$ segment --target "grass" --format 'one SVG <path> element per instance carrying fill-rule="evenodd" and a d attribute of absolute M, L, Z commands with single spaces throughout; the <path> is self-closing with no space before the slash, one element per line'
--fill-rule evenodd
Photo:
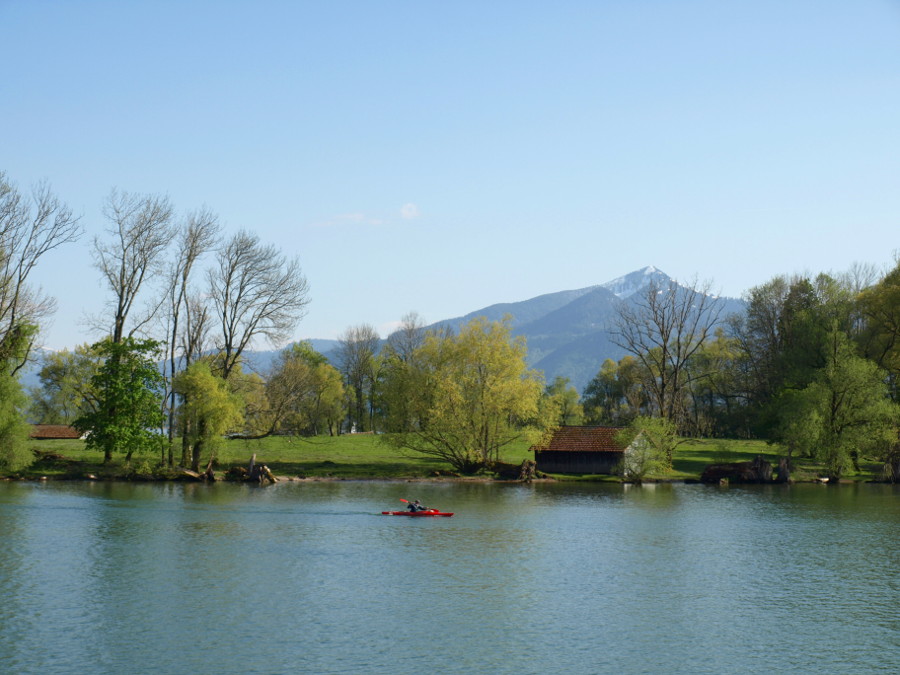
<path fill-rule="evenodd" d="M 324 436 L 308 439 L 285 437 L 272 437 L 251 441 L 237 439 L 224 441 L 218 449 L 216 470 L 222 472 L 233 466 L 248 466 L 251 456 L 256 454 L 258 462 L 265 464 L 278 476 L 361 479 L 371 478 L 394 479 L 431 477 L 436 472 L 453 473 L 452 467 L 439 459 L 397 450 L 383 443 L 378 436 L 366 434 L 334 436 Z M 84 442 L 77 440 L 32 441 L 31 448 L 63 458 L 39 461 L 20 473 L 23 477 L 35 479 L 42 477 L 53 478 L 81 477 L 90 474 L 102 478 L 121 477 L 127 473 L 122 457 L 115 457 L 110 465 L 104 465 L 102 453 L 85 449 Z M 525 442 L 508 447 L 501 458 L 504 462 L 517 463 L 530 457 L 529 446 Z M 134 457 L 132 466 L 142 465 L 148 474 L 159 455 Z M 176 447 L 176 457 L 180 457 L 180 443 Z"/>
<path fill-rule="evenodd" d="M 233 466 L 247 466 L 253 453 L 278 476 L 317 478 L 369 479 L 406 479 L 433 476 L 437 473 L 453 474 L 450 464 L 434 458 L 397 450 L 384 443 L 375 435 L 359 434 L 306 439 L 274 437 L 254 441 L 238 440 L 224 441 L 219 449 L 216 470 L 222 472 Z M 79 478 L 91 474 L 99 478 L 123 478 L 132 473 L 151 474 L 159 455 L 136 457 L 130 467 L 125 467 L 122 457 L 116 457 L 110 465 L 103 465 L 101 452 L 86 449 L 81 440 L 33 441 L 31 447 L 51 456 L 34 464 L 18 474 L 25 478 Z M 697 480 L 707 464 L 749 461 L 760 454 L 775 467 L 783 454 L 779 448 L 758 440 L 734 440 L 705 439 L 686 441 L 677 447 L 671 472 L 649 478 L 665 480 Z M 822 474 L 821 467 L 807 458 L 794 459 L 794 479 L 811 480 Z M 534 459 L 526 442 L 507 446 L 501 458 L 505 463 L 518 464 L 525 459 Z M 874 463 L 864 463 L 860 472 L 844 476 L 850 480 L 871 480 L 878 478 L 880 466 Z M 575 476 L 554 476 L 562 480 L 619 481 L 616 477 L 603 475 Z M 180 455 L 180 444 L 176 449 L 176 456 Z"/>

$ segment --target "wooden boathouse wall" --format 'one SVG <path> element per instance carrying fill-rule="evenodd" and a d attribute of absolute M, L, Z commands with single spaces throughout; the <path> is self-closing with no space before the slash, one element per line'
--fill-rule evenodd
<path fill-rule="evenodd" d="M 538 471 L 547 473 L 600 474 L 615 474 L 624 457 L 625 450 L 616 442 L 616 437 L 622 429 L 617 427 L 591 426 L 564 426 L 557 429 L 546 446 L 533 446 Z"/>

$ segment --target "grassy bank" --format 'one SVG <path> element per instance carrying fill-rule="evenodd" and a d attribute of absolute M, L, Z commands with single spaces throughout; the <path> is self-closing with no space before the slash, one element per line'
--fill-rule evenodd
<path fill-rule="evenodd" d="M 398 451 L 381 442 L 377 436 L 360 434 L 306 439 L 274 437 L 254 441 L 236 440 L 225 441 L 219 450 L 216 471 L 221 473 L 233 466 L 247 466 L 253 453 L 278 476 L 315 478 L 384 479 L 422 478 L 453 471 L 450 465 L 437 459 Z M 102 453 L 87 450 L 81 440 L 33 441 L 31 447 L 49 456 L 20 473 L 22 477 L 33 479 L 79 478 L 90 474 L 100 478 L 121 478 L 136 474 L 149 475 L 160 458 L 155 455 L 136 458 L 128 468 L 119 457 L 109 465 L 102 465 Z M 728 440 L 691 440 L 680 445 L 675 454 L 672 472 L 651 478 L 666 480 L 698 480 L 706 464 L 748 461 L 760 454 L 776 467 L 781 453 L 779 448 L 760 441 Z M 503 454 L 502 461 L 516 464 L 533 457 L 526 442 L 509 446 Z M 812 480 L 821 473 L 821 468 L 809 459 L 795 460 L 795 479 Z M 871 480 L 878 477 L 880 466 L 868 463 L 861 466 L 861 472 L 845 476 L 850 480 Z M 563 480 L 618 480 L 609 476 L 557 476 Z"/>

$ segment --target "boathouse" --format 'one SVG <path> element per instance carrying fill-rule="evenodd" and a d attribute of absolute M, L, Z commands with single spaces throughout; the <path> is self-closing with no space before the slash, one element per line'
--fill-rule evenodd
<path fill-rule="evenodd" d="M 555 430 L 551 439 L 546 445 L 533 446 L 538 471 L 550 473 L 603 474 L 613 474 L 618 471 L 624 458 L 626 449 L 617 443 L 616 436 L 622 429 L 618 427 L 600 426 L 562 426 Z"/>
<path fill-rule="evenodd" d="M 29 435 L 30 439 L 35 440 L 66 439 L 78 439 L 83 436 L 78 430 L 69 425 L 32 424 Z"/>

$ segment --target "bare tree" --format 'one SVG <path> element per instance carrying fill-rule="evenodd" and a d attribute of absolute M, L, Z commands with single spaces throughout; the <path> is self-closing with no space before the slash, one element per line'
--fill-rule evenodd
<path fill-rule="evenodd" d="M 262 336 L 276 346 L 287 340 L 304 313 L 309 300 L 307 282 L 296 259 L 288 259 L 273 246 L 262 246 L 257 236 L 242 230 L 234 235 L 219 251 L 215 267 L 209 271 L 210 296 L 221 328 L 220 343 L 216 345 L 220 352 L 222 376 L 227 379 L 245 351 L 257 336 Z"/>
<path fill-rule="evenodd" d="M 353 403 L 350 407 L 349 414 L 351 426 L 355 423 L 361 426 L 367 418 L 365 401 L 368 397 L 371 401 L 371 394 L 374 387 L 375 375 L 375 356 L 379 349 L 380 338 L 375 328 L 368 324 L 360 324 L 349 328 L 338 338 L 339 344 L 337 352 L 341 370 L 348 385 L 348 396 L 353 396 Z"/>
<path fill-rule="evenodd" d="M 690 286 L 684 286 L 672 280 L 664 285 L 652 280 L 644 291 L 631 302 L 622 302 L 611 334 L 615 343 L 636 357 L 649 374 L 647 385 L 652 399 L 660 415 L 677 423 L 681 410 L 682 397 L 690 383 L 709 374 L 691 370 L 688 366 L 691 359 L 712 335 L 724 305 L 716 296 L 710 295 L 710 283 L 698 284 L 695 280 Z"/>
<path fill-rule="evenodd" d="M 204 352 L 211 346 L 209 335 L 213 319 L 210 313 L 210 308 L 206 297 L 196 294 L 187 296 L 185 303 L 186 309 L 184 316 L 185 320 L 183 330 L 180 335 L 181 345 L 181 354 L 186 367 L 201 357 Z"/>
<path fill-rule="evenodd" d="M 49 187 L 44 181 L 33 188 L 30 201 L 23 197 L 16 187 L 8 181 L 5 172 L 0 172 L 0 352 L 6 357 L 14 356 L 14 363 L 10 363 L 11 373 L 17 372 L 26 361 L 33 345 L 34 331 L 26 328 L 40 326 L 41 321 L 55 310 L 55 301 L 38 290 L 32 289 L 28 284 L 28 277 L 42 256 L 60 246 L 77 240 L 82 232 L 78 217 L 50 191 Z M 15 354 L 7 354 L 16 336 L 28 337 Z"/>
<path fill-rule="evenodd" d="M 109 238 L 106 242 L 97 236 L 94 241 L 94 262 L 114 295 L 110 302 L 113 312 L 112 341 L 119 344 L 126 335 L 125 325 L 138 294 L 145 282 L 160 271 L 163 253 L 173 238 L 172 207 L 166 196 L 130 194 L 113 189 L 104 205 L 103 212 L 110 224 L 107 230 Z M 155 306 L 151 305 L 126 336 L 131 336 L 152 319 L 164 299 L 160 299 Z"/>
<path fill-rule="evenodd" d="M 427 333 L 424 319 L 414 310 L 402 316 L 400 328 L 391 333 L 387 340 L 387 345 L 396 357 L 405 362 L 410 360 L 415 352 L 424 342 Z"/>

